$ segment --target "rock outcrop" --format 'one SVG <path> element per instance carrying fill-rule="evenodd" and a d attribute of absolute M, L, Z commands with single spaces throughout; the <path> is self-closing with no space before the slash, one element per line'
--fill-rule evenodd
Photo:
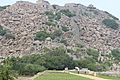
<path fill-rule="evenodd" d="M 109 14 L 104 11 L 98 9 L 92 5 L 90 5 L 87 7 L 81 4 L 69 3 L 64 6 L 52 5 L 51 6 L 49 2 L 43 0 L 39 0 L 36 4 L 34 3 L 29 2 L 25 1 L 18 1 L 14 4 L 8 7 L 4 10 L 0 12 L 0 25 L 4 27 L 3 28 L 7 30 L 7 34 L 3 35 L 5 36 L 0 36 L 0 56 L 21 56 L 30 54 L 35 53 L 40 53 L 45 48 L 51 48 L 58 47 L 62 46 L 66 48 L 71 47 L 72 49 L 76 47 L 77 44 L 83 44 L 85 49 L 88 48 L 94 48 L 100 52 L 101 54 L 104 53 L 109 54 L 112 49 L 119 49 L 120 47 L 120 27 L 116 30 L 115 30 L 111 28 L 108 28 L 101 22 L 105 19 L 113 19 Z M 57 30 L 61 30 L 63 35 L 52 40 L 49 36 L 45 41 L 34 40 L 35 34 L 40 31 L 45 31 L 49 33 L 52 33 Z M 52 20 L 54 22 L 48 24 L 48 22 L 50 22 L 49 16 L 45 14 L 47 12 L 52 12 L 53 14 L 54 15 L 59 13 L 60 17 L 61 18 Z M 66 44 L 60 42 L 61 38 L 62 39 L 66 40 L 67 45 L 64 45 Z M 71 12 L 69 15 L 65 13 L 65 9 Z M 62 28 L 65 27 L 69 30 L 63 32 Z M 117 24 L 120 24 L 119 20 L 115 20 Z M 51 24 L 55 22 L 55 25 Z"/>

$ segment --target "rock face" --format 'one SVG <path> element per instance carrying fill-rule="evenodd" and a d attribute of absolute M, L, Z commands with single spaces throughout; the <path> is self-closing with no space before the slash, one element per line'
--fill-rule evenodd
<path fill-rule="evenodd" d="M 84 6 L 85 5 L 71 3 L 67 4 L 64 6 L 52 5 L 51 6 L 49 2 L 43 0 L 39 0 L 36 4 L 25 1 L 19 1 L 4 10 L 0 12 L 0 25 L 7 30 L 7 34 L 4 36 L 0 36 L 0 56 L 21 56 L 34 53 L 38 53 L 42 51 L 43 51 L 44 48 L 51 48 L 63 46 L 63 47 L 68 48 L 74 49 L 75 48 L 77 44 L 84 44 L 84 48 L 94 48 L 100 52 L 101 53 L 108 53 L 113 49 L 119 49 L 120 47 L 120 27 L 116 30 L 115 30 L 111 28 L 108 28 L 101 22 L 105 19 L 113 19 L 109 14 L 104 11 L 99 10 L 94 7 L 93 5 L 89 5 L 88 7 Z M 59 37 L 56 37 L 54 40 L 49 37 L 44 41 L 34 40 L 35 34 L 36 33 L 40 31 L 45 31 L 49 33 L 52 33 L 57 30 L 61 30 L 63 34 Z M 48 24 L 46 23 L 50 22 L 49 16 L 45 14 L 47 12 L 52 12 L 53 14 L 60 13 L 61 17 L 57 20 L 53 20 L 53 23 L 55 23 L 55 25 Z M 62 11 L 67 10 L 68 10 L 72 13 L 74 13 L 74 16 L 68 15 L 64 12 Z M 63 39 L 67 41 L 67 45 L 63 44 L 59 40 Z M 67 31 L 63 31 L 61 27 L 65 27 L 69 30 Z M 119 24 L 120 24 L 119 20 L 114 20 Z M 83 55 L 85 54 L 79 53 Z"/>

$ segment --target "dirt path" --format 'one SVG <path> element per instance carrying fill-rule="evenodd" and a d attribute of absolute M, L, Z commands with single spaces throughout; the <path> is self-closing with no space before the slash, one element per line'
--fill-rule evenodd
<path fill-rule="evenodd" d="M 18 77 L 18 79 L 16 80 L 28 80 L 32 77 Z"/>
<path fill-rule="evenodd" d="M 111 80 L 109 79 L 105 79 L 93 76 L 89 75 L 82 74 L 78 74 L 70 72 L 68 73 L 70 74 L 83 77 L 88 78 L 94 80 Z"/>

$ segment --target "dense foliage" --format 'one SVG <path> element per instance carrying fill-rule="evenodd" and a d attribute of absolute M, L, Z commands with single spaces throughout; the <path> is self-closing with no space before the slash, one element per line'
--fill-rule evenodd
<path fill-rule="evenodd" d="M 11 65 L 10 65 L 9 61 L 6 60 L 6 62 L 5 60 L 3 64 L 5 65 L 0 65 L 0 80 L 15 80 L 17 77 L 16 72 L 11 69 Z"/>
<path fill-rule="evenodd" d="M 117 29 L 119 26 L 117 22 L 115 20 L 111 19 L 105 19 L 101 22 L 108 27 L 113 29 Z"/>
<path fill-rule="evenodd" d="M 2 11 L 11 5 L 6 5 L 8 6 L 0 6 L 0 11 Z"/>
<path fill-rule="evenodd" d="M 84 68 L 88 68 L 89 70 L 98 71 L 102 71 L 107 69 L 110 64 L 106 62 L 107 63 L 98 62 L 97 58 L 99 53 L 96 50 L 92 49 L 88 49 L 87 54 L 90 56 L 80 60 L 73 60 L 73 58 L 72 58 L 67 54 L 65 53 L 70 52 L 72 51 L 68 50 L 66 51 L 64 48 L 60 47 L 59 48 L 51 49 L 53 50 L 45 49 L 46 52 L 43 54 L 35 54 L 27 56 L 20 57 L 22 58 L 16 57 L 9 58 L 6 60 L 10 61 L 11 65 L 11 70 L 13 70 L 17 71 L 20 75 L 34 75 L 39 72 L 41 72 L 45 70 L 64 70 L 64 68 L 68 67 L 70 69 L 74 69 L 74 67 L 79 66 L 77 67 Z M 114 56 L 118 56 L 119 55 L 115 53 L 118 53 L 118 51 L 114 51 L 113 50 Z M 116 58 L 119 58 L 120 56 L 118 57 Z M 72 52 L 74 52 L 73 50 Z"/>
<path fill-rule="evenodd" d="M 88 49 L 87 52 L 87 54 L 97 61 L 98 61 L 99 52 L 96 50 L 92 49 Z"/>
<path fill-rule="evenodd" d="M 75 14 L 71 12 L 67 9 L 68 10 L 61 10 L 60 12 L 65 15 L 69 17 L 72 17 L 77 16 Z"/>
<path fill-rule="evenodd" d="M 34 39 L 37 40 L 43 41 L 48 37 L 50 36 L 47 32 L 41 31 L 37 33 L 36 34 Z"/>
<path fill-rule="evenodd" d="M 119 20 L 120 19 L 116 17 L 106 11 L 104 12 L 106 13 L 115 20 Z"/>
<path fill-rule="evenodd" d="M 3 36 L 6 34 L 6 29 L 5 31 L 1 25 L 0 28 L 0 35 Z"/>
<path fill-rule="evenodd" d="M 59 12 L 54 13 L 51 11 L 46 11 L 45 13 L 48 17 L 49 21 L 50 21 L 54 22 L 56 19 L 57 21 L 61 19 L 61 13 Z"/>
<path fill-rule="evenodd" d="M 68 27 L 62 27 L 62 30 L 65 32 L 69 31 Z"/>
<path fill-rule="evenodd" d="M 120 51 L 116 49 L 115 49 L 111 51 L 112 54 L 115 59 L 116 60 L 120 61 Z"/>
<path fill-rule="evenodd" d="M 62 48 L 58 48 L 51 50 L 47 53 L 43 55 L 36 54 L 28 56 L 25 56 L 21 58 L 16 58 L 14 57 L 8 60 L 13 63 L 12 68 L 12 69 L 16 71 L 21 75 L 33 75 L 39 72 L 43 71 L 47 69 L 52 70 L 62 70 L 66 67 L 72 68 L 76 67 L 74 66 L 74 62 L 72 58 L 67 55 L 65 50 Z"/>
<path fill-rule="evenodd" d="M 60 30 L 56 30 L 51 34 L 51 38 L 54 39 L 61 36 L 62 35 L 62 31 Z"/>

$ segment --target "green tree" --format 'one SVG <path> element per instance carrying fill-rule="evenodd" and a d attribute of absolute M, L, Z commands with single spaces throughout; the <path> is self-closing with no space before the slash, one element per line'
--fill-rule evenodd
<path fill-rule="evenodd" d="M 99 56 L 99 52 L 97 50 L 93 49 L 88 49 L 87 52 L 88 55 L 93 57 L 93 60 L 94 58 L 97 62 Z"/>
<path fill-rule="evenodd" d="M 17 79 L 16 72 L 12 70 L 11 71 L 11 66 L 9 62 L 10 61 L 5 61 L 5 62 L 2 66 L 1 64 L 0 71 L 0 80 L 15 80 L 16 77 Z"/>
<path fill-rule="evenodd" d="M 66 54 L 66 50 L 62 48 L 57 48 L 49 52 L 45 55 L 43 55 L 47 58 L 46 59 L 47 64 L 46 62 L 45 67 L 51 70 L 51 69 L 54 70 L 54 69 L 57 70 L 63 70 L 65 67 L 74 68 L 74 67 L 73 63 L 74 65 L 73 59 Z"/>
<path fill-rule="evenodd" d="M 112 55 L 115 59 L 116 60 L 120 61 L 120 51 L 116 49 L 113 49 L 111 52 Z"/>

